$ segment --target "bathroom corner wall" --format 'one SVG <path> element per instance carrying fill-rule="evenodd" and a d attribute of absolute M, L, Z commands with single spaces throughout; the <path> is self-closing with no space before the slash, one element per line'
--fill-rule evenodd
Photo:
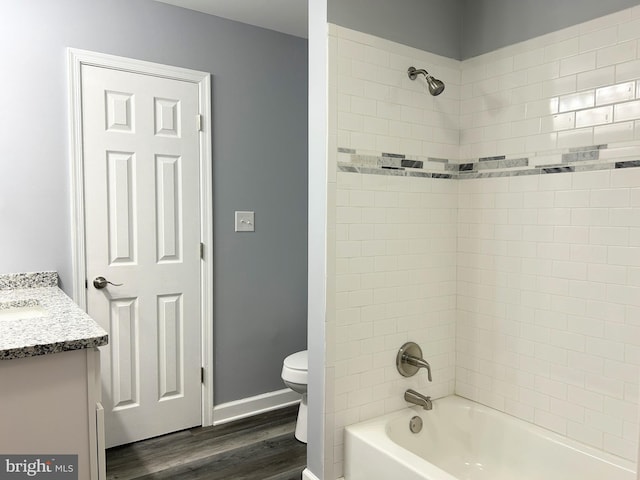
<path fill-rule="evenodd" d="M 458 303 L 456 393 L 633 461 L 638 451 L 638 384 L 640 369 L 640 151 L 640 7 L 635 7 L 462 62 L 461 119 L 461 161 L 459 181 L 457 280 Z"/>
<path fill-rule="evenodd" d="M 326 426 L 334 461 L 333 479 L 342 475 L 344 426 L 402 408 L 406 405 L 402 394 L 409 387 L 436 398 L 454 393 L 457 187 L 446 167 L 458 159 L 459 62 L 330 24 L 329 139 L 328 242 L 326 395 L 331 424 Z M 433 383 L 429 383 L 425 371 L 406 379 L 396 371 L 395 358 L 400 345 L 410 340 L 417 342 L 433 369 Z M 405 71 L 412 65 L 430 68 L 447 83 L 447 96 L 430 97 L 423 83 L 410 81 Z M 423 175 L 426 170 L 394 169 L 402 160 L 421 162 L 429 166 L 429 177 L 406 176 L 412 174 Z M 370 174 L 354 173 L 353 168 L 369 169 Z M 390 169 L 378 168 L 379 162 Z"/>

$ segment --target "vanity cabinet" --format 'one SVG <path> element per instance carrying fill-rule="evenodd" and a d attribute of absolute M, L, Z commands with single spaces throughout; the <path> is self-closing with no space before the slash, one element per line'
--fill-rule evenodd
<path fill-rule="evenodd" d="M 44 461 L 58 455 L 77 455 L 78 460 L 76 472 L 78 480 L 102 480 L 106 478 L 104 427 L 104 414 L 101 403 L 100 357 L 98 347 L 108 344 L 108 334 L 57 287 L 58 277 L 56 272 L 29 273 L 0 275 L 0 455 L 27 455 L 42 456 Z M 5 468 L 0 464 L 0 477 Z"/>
<path fill-rule="evenodd" d="M 105 469 L 103 414 L 100 402 L 100 383 L 99 352 L 95 347 L 45 355 L 0 361 L 0 454 L 56 455 L 67 454 L 78 455 L 78 479 L 102 480 L 106 478 Z"/>

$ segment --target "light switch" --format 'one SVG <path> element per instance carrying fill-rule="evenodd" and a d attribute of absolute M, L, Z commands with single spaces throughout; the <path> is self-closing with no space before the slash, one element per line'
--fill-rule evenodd
<path fill-rule="evenodd" d="M 235 211 L 235 232 L 255 232 L 254 217 L 254 211 Z"/>

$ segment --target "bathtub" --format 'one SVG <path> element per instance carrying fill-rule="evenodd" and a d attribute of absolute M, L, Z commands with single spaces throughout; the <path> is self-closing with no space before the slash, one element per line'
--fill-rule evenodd
<path fill-rule="evenodd" d="M 635 465 L 628 461 L 571 440 L 529 423 L 457 396 L 451 396 L 433 401 L 433 410 L 427 411 L 414 407 L 345 428 L 345 480 L 601 480 L 635 480 Z M 423 419 L 423 427 L 420 433 L 413 434 L 409 428 L 410 419 L 417 415 Z"/>

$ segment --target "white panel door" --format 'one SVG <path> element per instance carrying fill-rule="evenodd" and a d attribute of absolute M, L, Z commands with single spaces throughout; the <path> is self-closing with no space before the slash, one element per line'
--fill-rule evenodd
<path fill-rule="evenodd" d="M 193 83 L 93 66 L 82 65 L 82 104 L 87 280 L 87 310 L 109 333 L 109 346 L 101 348 L 106 441 L 108 447 L 135 441 L 201 424 L 200 252 L 199 137 L 197 122 L 199 97 L 198 86 Z M 95 288 L 93 279 L 103 277 L 112 283 L 103 288 Z"/>

